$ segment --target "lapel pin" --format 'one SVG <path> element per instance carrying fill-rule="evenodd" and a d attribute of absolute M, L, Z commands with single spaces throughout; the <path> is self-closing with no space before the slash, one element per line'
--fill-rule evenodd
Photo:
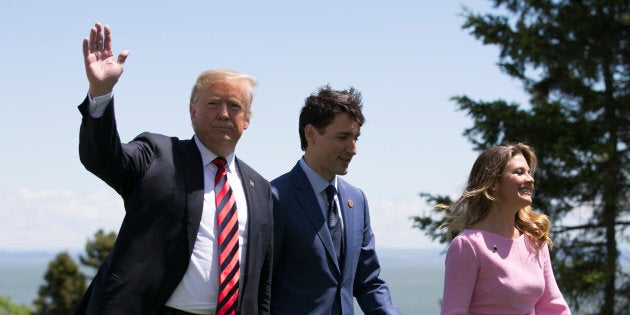
<path fill-rule="evenodd" d="M 251 180 L 249 182 L 250 187 L 254 188 L 255 186 L 254 182 Z"/>
<path fill-rule="evenodd" d="M 353 206 L 353 200 L 351 199 L 349 199 L 347 203 L 350 208 L 354 207 Z"/>
<path fill-rule="evenodd" d="M 497 251 L 497 245 L 493 245 L 493 247 L 492 252 L 496 253 Z"/>

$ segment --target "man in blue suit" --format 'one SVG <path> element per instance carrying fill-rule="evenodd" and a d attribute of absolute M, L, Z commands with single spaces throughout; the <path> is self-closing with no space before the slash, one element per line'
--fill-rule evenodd
<path fill-rule="evenodd" d="M 360 93 L 354 89 L 338 91 L 326 86 L 307 98 L 300 114 L 299 131 L 302 149 L 305 153 L 292 170 L 271 181 L 274 201 L 274 263 L 271 297 L 271 313 L 275 315 L 288 314 L 353 314 L 353 295 L 365 314 L 399 314 L 397 307 L 393 305 L 388 286 L 379 276 L 380 267 L 375 248 L 375 242 L 371 227 L 368 205 L 365 194 L 336 175 L 346 175 L 350 161 L 356 153 L 356 143 L 364 120 Z"/>

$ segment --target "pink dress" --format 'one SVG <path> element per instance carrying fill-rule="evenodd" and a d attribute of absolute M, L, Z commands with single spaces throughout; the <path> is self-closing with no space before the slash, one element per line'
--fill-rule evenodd
<path fill-rule="evenodd" d="M 516 241 L 482 230 L 463 230 L 450 244 L 446 255 L 444 288 L 441 315 L 464 314 L 521 314 L 552 315 L 571 313 L 557 285 L 550 263 L 549 251 L 547 245 L 536 252 L 528 238 L 522 234 Z"/>

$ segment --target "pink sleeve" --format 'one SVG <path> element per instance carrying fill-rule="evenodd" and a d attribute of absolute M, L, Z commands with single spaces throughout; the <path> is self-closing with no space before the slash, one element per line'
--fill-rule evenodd
<path fill-rule="evenodd" d="M 467 239 L 460 237 L 456 237 L 450 244 L 446 255 L 445 264 L 445 273 L 443 298 L 441 311 L 441 315 L 469 314 L 469 307 L 477 278 L 479 268 L 479 264 L 473 247 Z"/>
<path fill-rule="evenodd" d="M 545 288 L 543 294 L 535 306 L 535 311 L 536 315 L 570 315 L 571 313 L 566 302 L 563 297 L 556 282 L 551 265 L 549 251 L 549 250 L 546 244 L 540 250 L 540 257 L 544 272 L 545 282 Z"/>

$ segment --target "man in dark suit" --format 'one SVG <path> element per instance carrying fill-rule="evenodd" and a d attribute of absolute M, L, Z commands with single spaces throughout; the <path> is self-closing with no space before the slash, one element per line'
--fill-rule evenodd
<path fill-rule="evenodd" d="M 112 52 L 110 28 L 97 23 L 83 43 L 86 72 L 89 83 L 89 95 L 79 108 L 83 118 L 80 131 L 80 158 L 85 167 L 117 191 L 123 198 L 126 212 L 115 245 L 96 275 L 77 309 L 78 314 L 268 314 L 270 309 L 271 269 L 273 228 L 271 187 L 267 181 L 234 154 L 235 147 L 242 133 L 248 126 L 251 113 L 252 92 L 256 82 L 250 77 L 234 71 L 208 71 L 201 74 L 193 88 L 190 101 L 190 116 L 195 134 L 191 140 L 183 140 L 152 133 L 143 133 L 127 144 L 121 143 L 116 127 L 112 91 L 123 70 L 129 51 L 123 51 L 116 59 Z M 223 292 L 222 287 L 232 288 L 230 292 Z"/>
<path fill-rule="evenodd" d="M 366 197 L 362 191 L 341 179 L 338 175 L 346 175 L 351 158 L 356 154 L 356 144 L 364 119 L 360 93 L 351 88 L 345 91 L 336 91 L 327 86 L 307 98 L 299 119 L 299 132 L 304 155 L 291 171 L 271 181 L 274 200 L 274 266 L 272 286 L 272 314 L 353 314 L 353 295 L 365 314 L 399 314 L 399 310 L 393 305 L 388 287 L 379 277 L 380 267 L 376 252 Z"/>

